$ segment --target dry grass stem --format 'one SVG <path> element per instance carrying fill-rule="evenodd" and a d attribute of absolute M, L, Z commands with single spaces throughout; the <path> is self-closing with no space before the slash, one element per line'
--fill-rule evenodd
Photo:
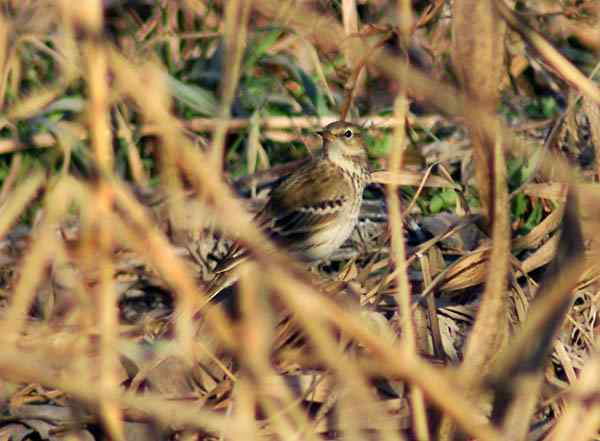
<path fill-rule="evenodd" d="M 221 107 L 219 113 L 220 122 L 215 128 L 212 144 L 211 159 L 217 170 L 221 170 L 224 151 L 224 147 L 226 131 L 227 126 L 226 121 L 230 115 L 230 108 L 232 104 L 237 86 L 240 72 L 241 61 L 247 34 L 246 30 L 251 7 L 251 0 L 233 0 L 226 3 L 225 12 L 225 49 L 225 73 L 221 87 Z"/>

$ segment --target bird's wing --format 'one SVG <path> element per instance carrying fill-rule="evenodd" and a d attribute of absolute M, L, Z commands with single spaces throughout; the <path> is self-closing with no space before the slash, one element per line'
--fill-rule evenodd
<path fill-rule="evenodd" d="M 347 212 L 355 191 L 352 187 L 351 181 L 343 176 L 343 171 L 328 161 L 317 160 L 306 165 L 277 186 L 272 192 L 269 202 L 261 214 L 261 220 L 264 230 L 274 242 L 288 249 L 302 252 L 302 247 L 308 244 L 310 236 L 328 228 Z"/>
<path fill-rule="evenodd" d="M 353 189 L 350 182 L 341 176 L 342 171 L 327 161 L 314 160 L 308 162 L 279 182 L 277 186 L 272 190 L 269 202 L 256 216 L 254 220 L 272 240 L 284 247 L 304 242 L 310 235 L 327 228 L 347 209 Z M 231 270 L 248 257 L 248 252 L 241 243 L 235 242 L 225 257 L 218 263 L 215 273 L 221 273 Z"/>
<path fill-rule="evenodd" d="M 343 195 L 338 195 L 335 199 L 331 199 L 315 202 L 306 203 L 305 205 L 297 206 L 286 211 L 279 211 L 277 215 L 273 216 L 266 230 L 271 239 L 284 247 L 305 241 L 312 235 L 325 229 L 329 228 L 332 223 L 337 221 L 341 213 L 345 210 L 348 200 L 347 196 Z"/>

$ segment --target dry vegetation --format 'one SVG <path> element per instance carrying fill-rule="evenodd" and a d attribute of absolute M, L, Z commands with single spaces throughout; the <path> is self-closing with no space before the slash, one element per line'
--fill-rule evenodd
<path fill-rule="evenodd" d="M 600 5 L 599 1 L 409 0 L 129 0 L 2 0 L 0 9 L 0 440 L 284 439 L 289 440 L 591 440 L 600 438 L 600 398 L 598 223 L 600 216 L 600 91 L 595 81 L 600 51 Z M 283 252 L 271 252 L 250 214 L 263 203 L 272 184 L 320 144 L 313 130 L 339 117 L 362 122 L 369 128 L 373 175 L 356 233 L 330 260 L 308 270 L 298 269 Z M 213 268 L 233 237 L 242 240 L 256 258 L 242 274 L 235 301 L 205 302 L 205 288 Z"/>

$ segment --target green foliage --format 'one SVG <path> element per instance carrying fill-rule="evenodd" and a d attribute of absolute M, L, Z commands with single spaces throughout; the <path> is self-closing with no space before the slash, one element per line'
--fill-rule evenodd
<path fill-rule="evenodd" d="M 512 201 L 511 211 L 513 218 L 521 218 L 525 215 L 528 210 L 529 206 L 529 200 L 524 194 L 520 193 L 515 196 Z"/>
<path fill-rule="evenodd" d="M 373 158 L 383 158 L 387 156 L 390 150 L 392 143 L 392 137 L 391 133 L 386 133 L 382 136 L 377 137 L 373 136 L 368 136 L 367 141 L 369 156 Z"/>
<path fill-rule="evenodd" d="M 430 214 L 435 214 L 444 211 L 449 211 L 453 209 L 456 205 L 457 199 L 457 195 L 455 189 L 441 189 L 443 190 L 436 191 L 430 199 L 428 206 Z"/>
<path fill-rule="evenodd" d="M 185 117 L 190 118 L 198 115 L 205 116 L 215 116 L 217 112 L 217 101 L 214 93 L 198 86 L 184 83 L 167 74 L 167 81 L 174 98 L 187 107 L 188 112 L 184 112 Z"/>
<path fill-rule="evenodd" d="M 527 196 L 521 193 L 517 193 L 511 200 L 511 215 L 513 224 L 517 226 L 518 233 L 522 234 L 526 234 L 543 220 L 544 216 L 543 204 L 539 200 Z M 515 191 L 528 181 L 535 169 L 541 150 L 539 150 L 536 154 L 531 157 L 515 157 L 507 159 L 507 176 L 509 187 L 509 191 Z"/>
<path fill-rule="evenodd" d="M 261 59 L 267 54 L 267 52 L 280 37 L 284 32 L 278 28 L 273 30 L 257 30 L 249 45 L 245 55 L 242 71 L 244 75 L 251 75 L 253 70 Z"/>
<path fill-rule="evenodd" d="M 526 111 L 529 117 L 535 119 L 546 119 L 551 118 L 557 116 L 560 112 L 560 108 L 556 100 L 553 96 L 545 96 L 541 97 L 536 97 L 531 104 L 526 105 Z"/>

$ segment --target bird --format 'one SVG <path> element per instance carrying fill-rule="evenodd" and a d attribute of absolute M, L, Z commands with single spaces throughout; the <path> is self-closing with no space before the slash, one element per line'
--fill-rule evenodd
<path fill-rule="evenodd" d="M 323 139 L 322 149 L 290 174 L 281 178 L 275 185 L 264 208 L 253 219 L 271 240 L 301 262 L 309 264 L 326 259 L 348 239 L 357 223 L 364 190 L 370 179 L 366 144 L 362 127 L 346 121 L 335 121 L 316 133 Z M 239 242 L 235 242 L 227 253 L 218 263 L 214 271 L 214 276 L 207 289 L 209 301 L 237 281 L 235 269 L 251 255 Z"/>

